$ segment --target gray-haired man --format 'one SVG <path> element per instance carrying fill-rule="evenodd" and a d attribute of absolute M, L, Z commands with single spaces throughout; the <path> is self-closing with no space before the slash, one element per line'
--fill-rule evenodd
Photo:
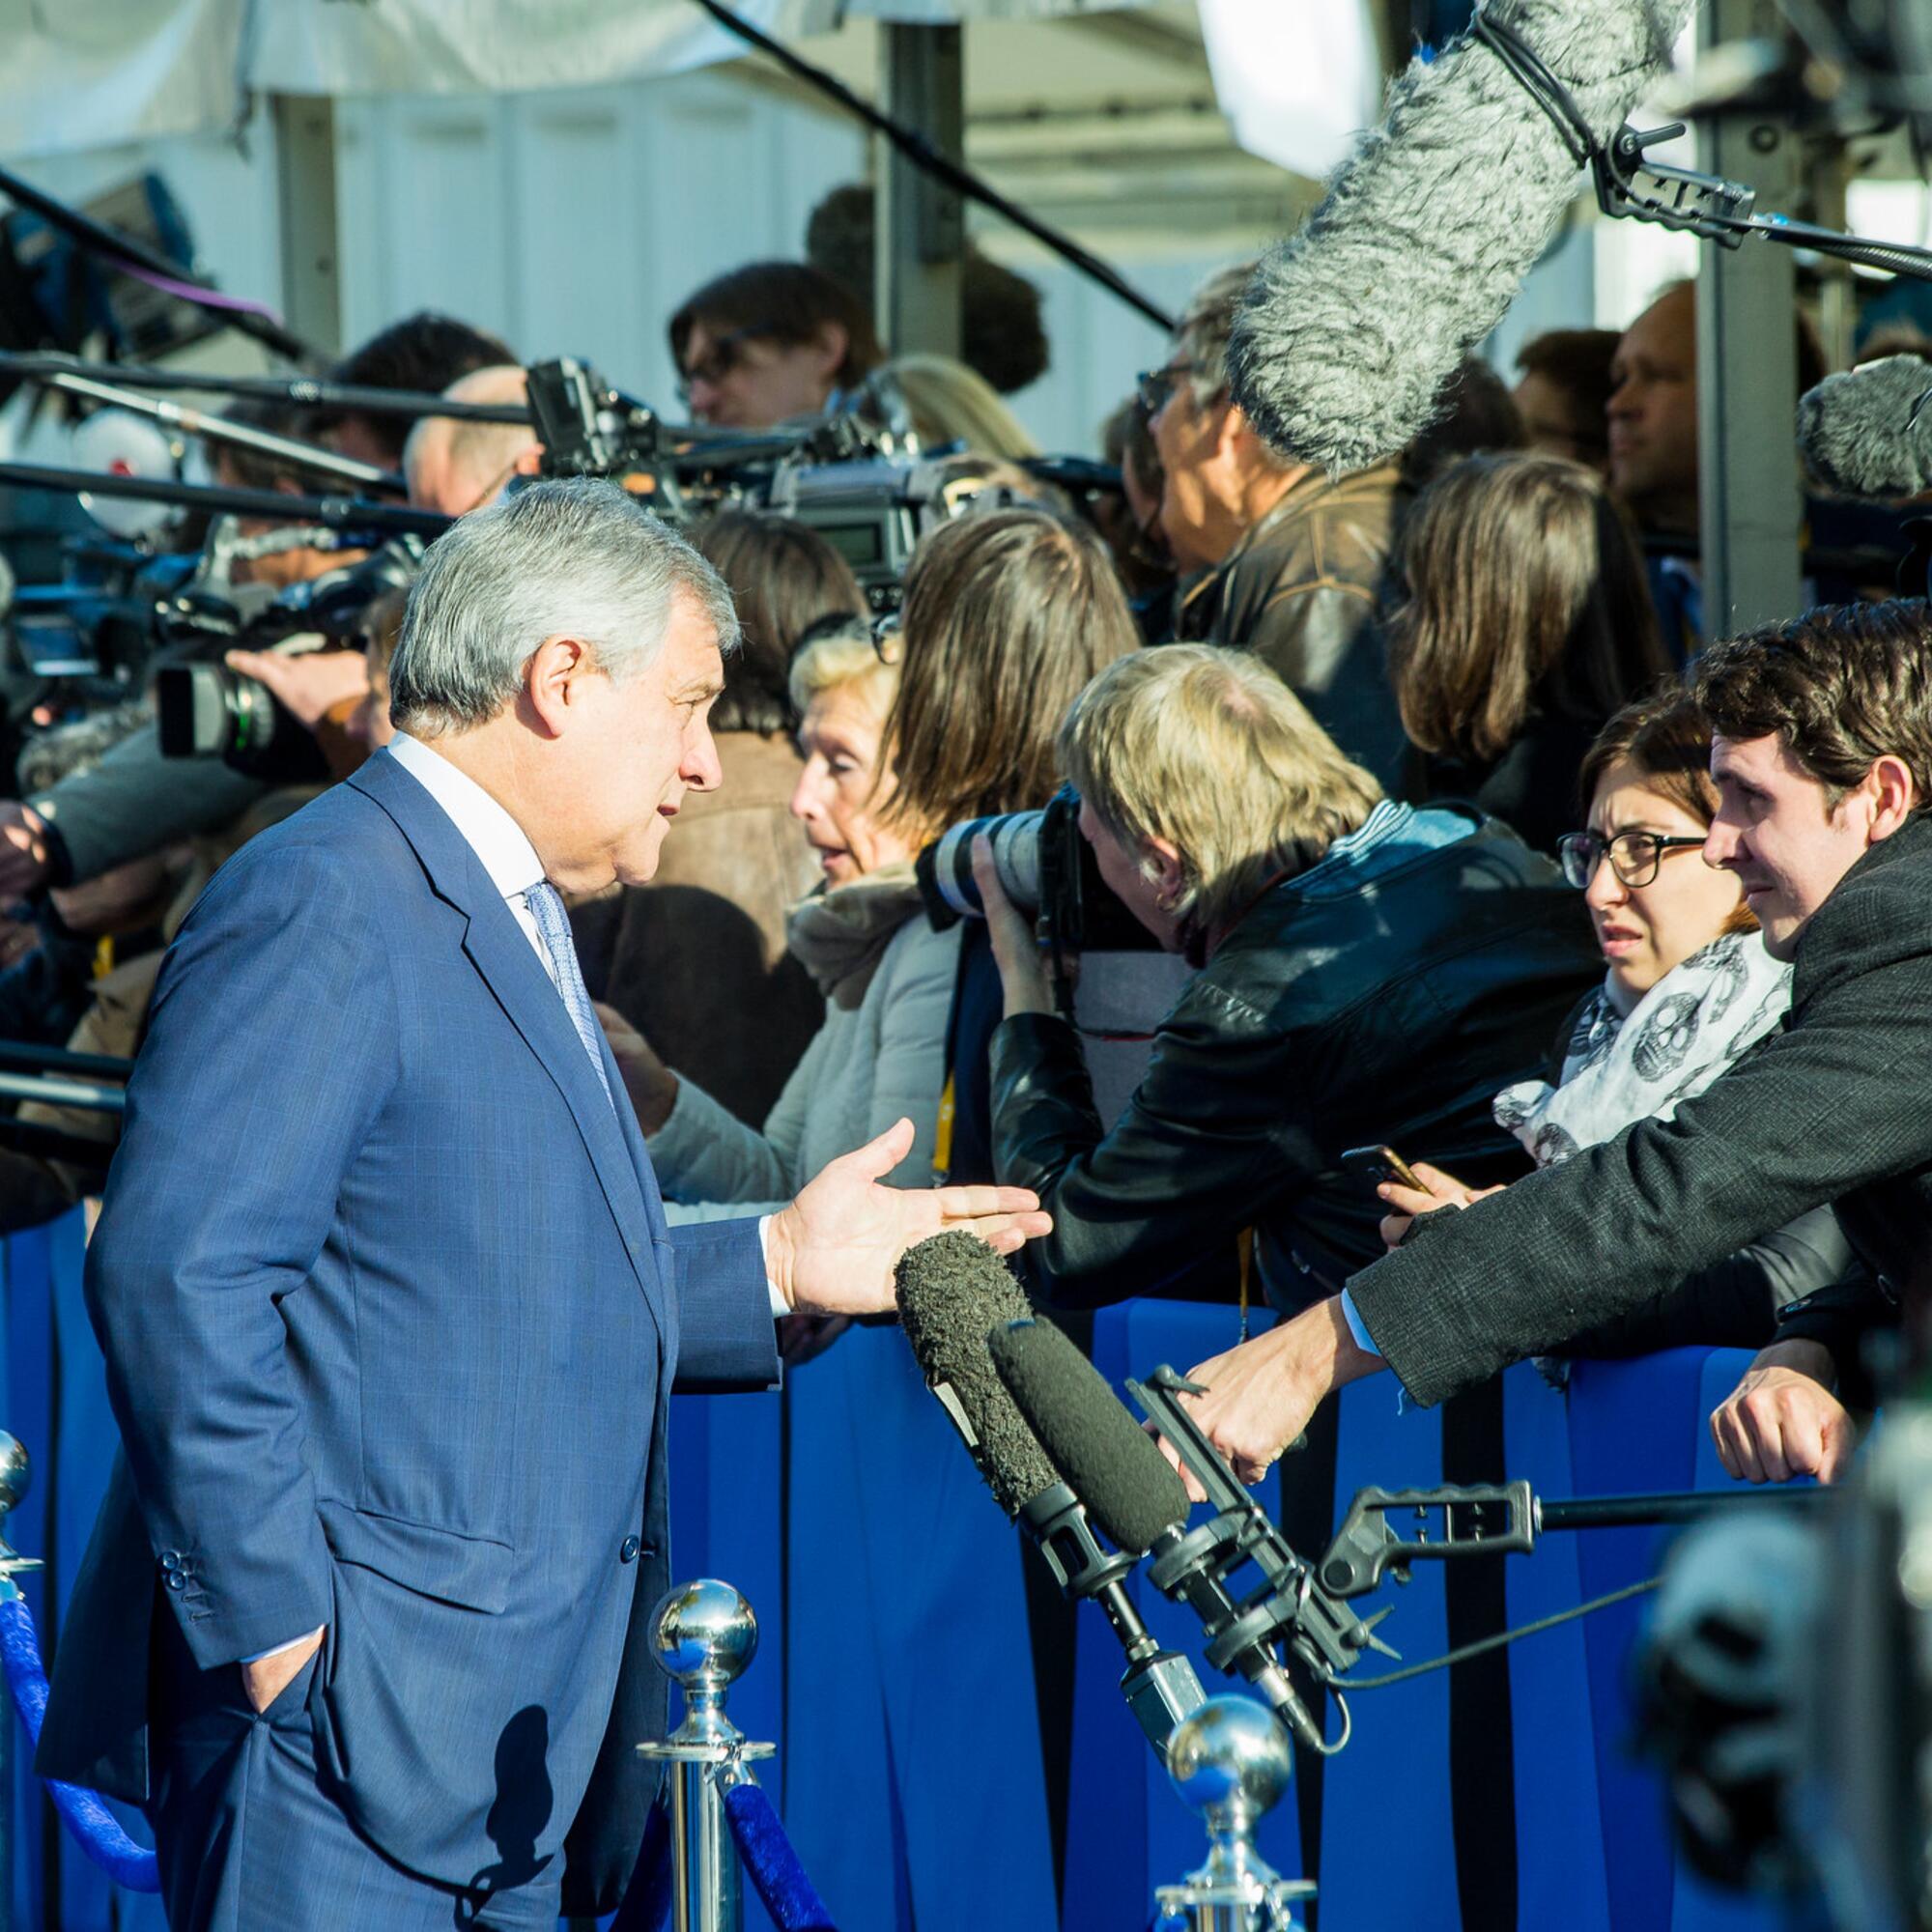
<path fill-rule="evenodd" d="M 41 1768 L 147 1803 L 174 1928 L 537 1926 L 614 1905 L 636 1853 L 655 1781 L 633 1748 L 664 1717 L 642 1626 L 666 1577 L 665 1398 L 678 1386 L 761 1385 L 775 1379 L 774 1312 L 884 1310 L 902 1247 L 950 1223 L 1008 1250 L 1047 1224 L 1018 1190 L 892 1191 L 875 1183 L 909 1149 L 908 1122 L 833 1165 L 770 1219 L 668 1230 L 639 1133 L 579 976 L 558 893 L 648 879 L 683 794 L 720 781 L 706 721 L 736 624 L 710 567 L 610 484 L 542 484 L 453 526 L 425 560 L 390 674 L 397 743 L 222 869 L 164 966 L 87 1276 L 126 1449 L 65 1625 Z"/>

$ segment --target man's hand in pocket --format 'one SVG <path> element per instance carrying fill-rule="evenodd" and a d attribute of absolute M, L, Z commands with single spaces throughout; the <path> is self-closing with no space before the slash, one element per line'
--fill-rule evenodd
<path fill-rule="evenodd" d="M 257 1715 L 266 1713 L 318 1651 L 323 1641 L 324 1630 L 319 1630 L 287 1648 L 241 1665 L 245 1691 Z"/>

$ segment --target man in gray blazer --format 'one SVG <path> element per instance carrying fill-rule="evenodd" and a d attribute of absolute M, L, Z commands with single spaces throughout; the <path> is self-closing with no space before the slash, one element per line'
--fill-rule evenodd
<path fill-rule="evenodd" d="M 223 868 L 184 927 L 161 974 L 85 1282 L 125 1448 L 65 1621 L 39 1767 L 147 1804 L 174 1932 L 322 1932 L 322 1927 L 538 1927 L 613 1907 L 636 1856 L 656 1778 L 634 1750 L 665 1715 L 645 1625 L 668 1574 L 666 1416 L 671 1387 L 765 1386 L 776 1379 L 775 1314 L 889 1310 L 897 1254 L 946 1225 L 968 1227 L 1004 1252 L 1050 1225 L 1017 1189 L 889 1190 L 876 1181 L 909 1151 L 909 1122 L 838 1162 L 767 1218 L 669 1230 L 634 1114 L 586 996 L 559 894 L 648 879 L 683 796 L 720 781 L 707 718 L 736 629 L 727 592 L 707 562 L 610 483 L 547 483 L 460 522 L 430 550 L 391 668 L 395 743 Z"/>
<path fill-rule="evenodd" d="M 1665 1121 L 1653 1119 L 1457 1212 L 1420 1214 L 1401 1247 L 1350 1280 L 1344 1293 L 1194 1370 L 1203 1423 L 1246 1480 L 1258 1479 L 1332 1388 L 1389 1367 L 1414 1398 L 1429 1405 L 1664 1293 L 1685 1275 L 1820 1205 L 1832 1202 L 1875 1295 L 1922 1319 L 1932 1293 L 1932 619 L 1923 601 L 1819 609 L 1715 646 L 1691 674 L 1715 732 L 1711 768 L 1720 798 L 1703 858 L 1737 874 L 1774 954 L 1796 965 L 1788 1026 Z M 1819 1387 L 1832 1369 L 1818 1346 L 1794 1326 L 1719 1413 L 1719 1443 L 1737 1474 L 1838 1473 L 1850 1435 Z"/>

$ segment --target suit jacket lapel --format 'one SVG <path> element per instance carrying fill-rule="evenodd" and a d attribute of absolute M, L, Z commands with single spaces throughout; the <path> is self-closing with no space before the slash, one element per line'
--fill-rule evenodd
<path fill-rule="evenodd" d="M 464 951 L 568 1105 L 624 1243 L 634 1271 L 662 1330 L 664 1318 L 642 1172 L 629 1143 L 638 1134 L 614 1062 L 600 1036 L 599 1043 L 615 1106 L 604 1091 L 565 1007 L 526 934 L 472 850 L 436 801 L 393 758 L 371 758 L 348 780 L 390 814 L 419 858 L 434 891 L 466 918 Z"/>

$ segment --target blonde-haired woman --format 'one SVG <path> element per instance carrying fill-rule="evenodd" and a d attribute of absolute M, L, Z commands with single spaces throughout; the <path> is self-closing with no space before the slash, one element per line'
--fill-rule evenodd
<path fill-rule="evenodd" d="M 1235 1293 L 1248 1229 L 1263 1290 L 1285 1312 L 1321 1299 L 1381 1251 L 1377 1196 L 1340 1161 L 1345 1150 L 1389 1142 L 1413 1160 L 1454 1144 L 1488 1179 L 1521 1172 L 1521 1151 L 1489 1115 L 1495 1088 L 1539 1068 L 1550 1033 L 1588 983 L 1594 957 L 1558 872 L 1502 825 L 1462 805 L 1418 810 L 1383 799 L 1373 777 L 1346 759 L 1284 684 L 1249 654 L 1177 644 L 1120 662 L 1100 673 L 1075 702 L 1059 735 L 1065 771 L 1082 795 L 1081 826 L 1104 882 L 1159 942 L 1201 967 L 1157 1029 L 1146 1077 L 1111 1128 L 1094 1113 L 1077 1032 L 1053 1012 L 1037 947 L 982 859 L 975 863 L 1005 983 L 1006 1016 L 992 1038 L 994 1171 L 1037 1188 L 1056 1222 L 1031 1270 L 1046 1300 L 1085 1307 L 1146 1293 Z"/>
<path fill-rule="evenodd" d="M 1015 462 L 1040 455 L 1039 447 L 988 382 L 964 362 L 935 354 L 910 354 L 894 358 L 880 374 L 896 384 L 923 445 L 932 450 L 957 442 L 976 453 Z"/>

